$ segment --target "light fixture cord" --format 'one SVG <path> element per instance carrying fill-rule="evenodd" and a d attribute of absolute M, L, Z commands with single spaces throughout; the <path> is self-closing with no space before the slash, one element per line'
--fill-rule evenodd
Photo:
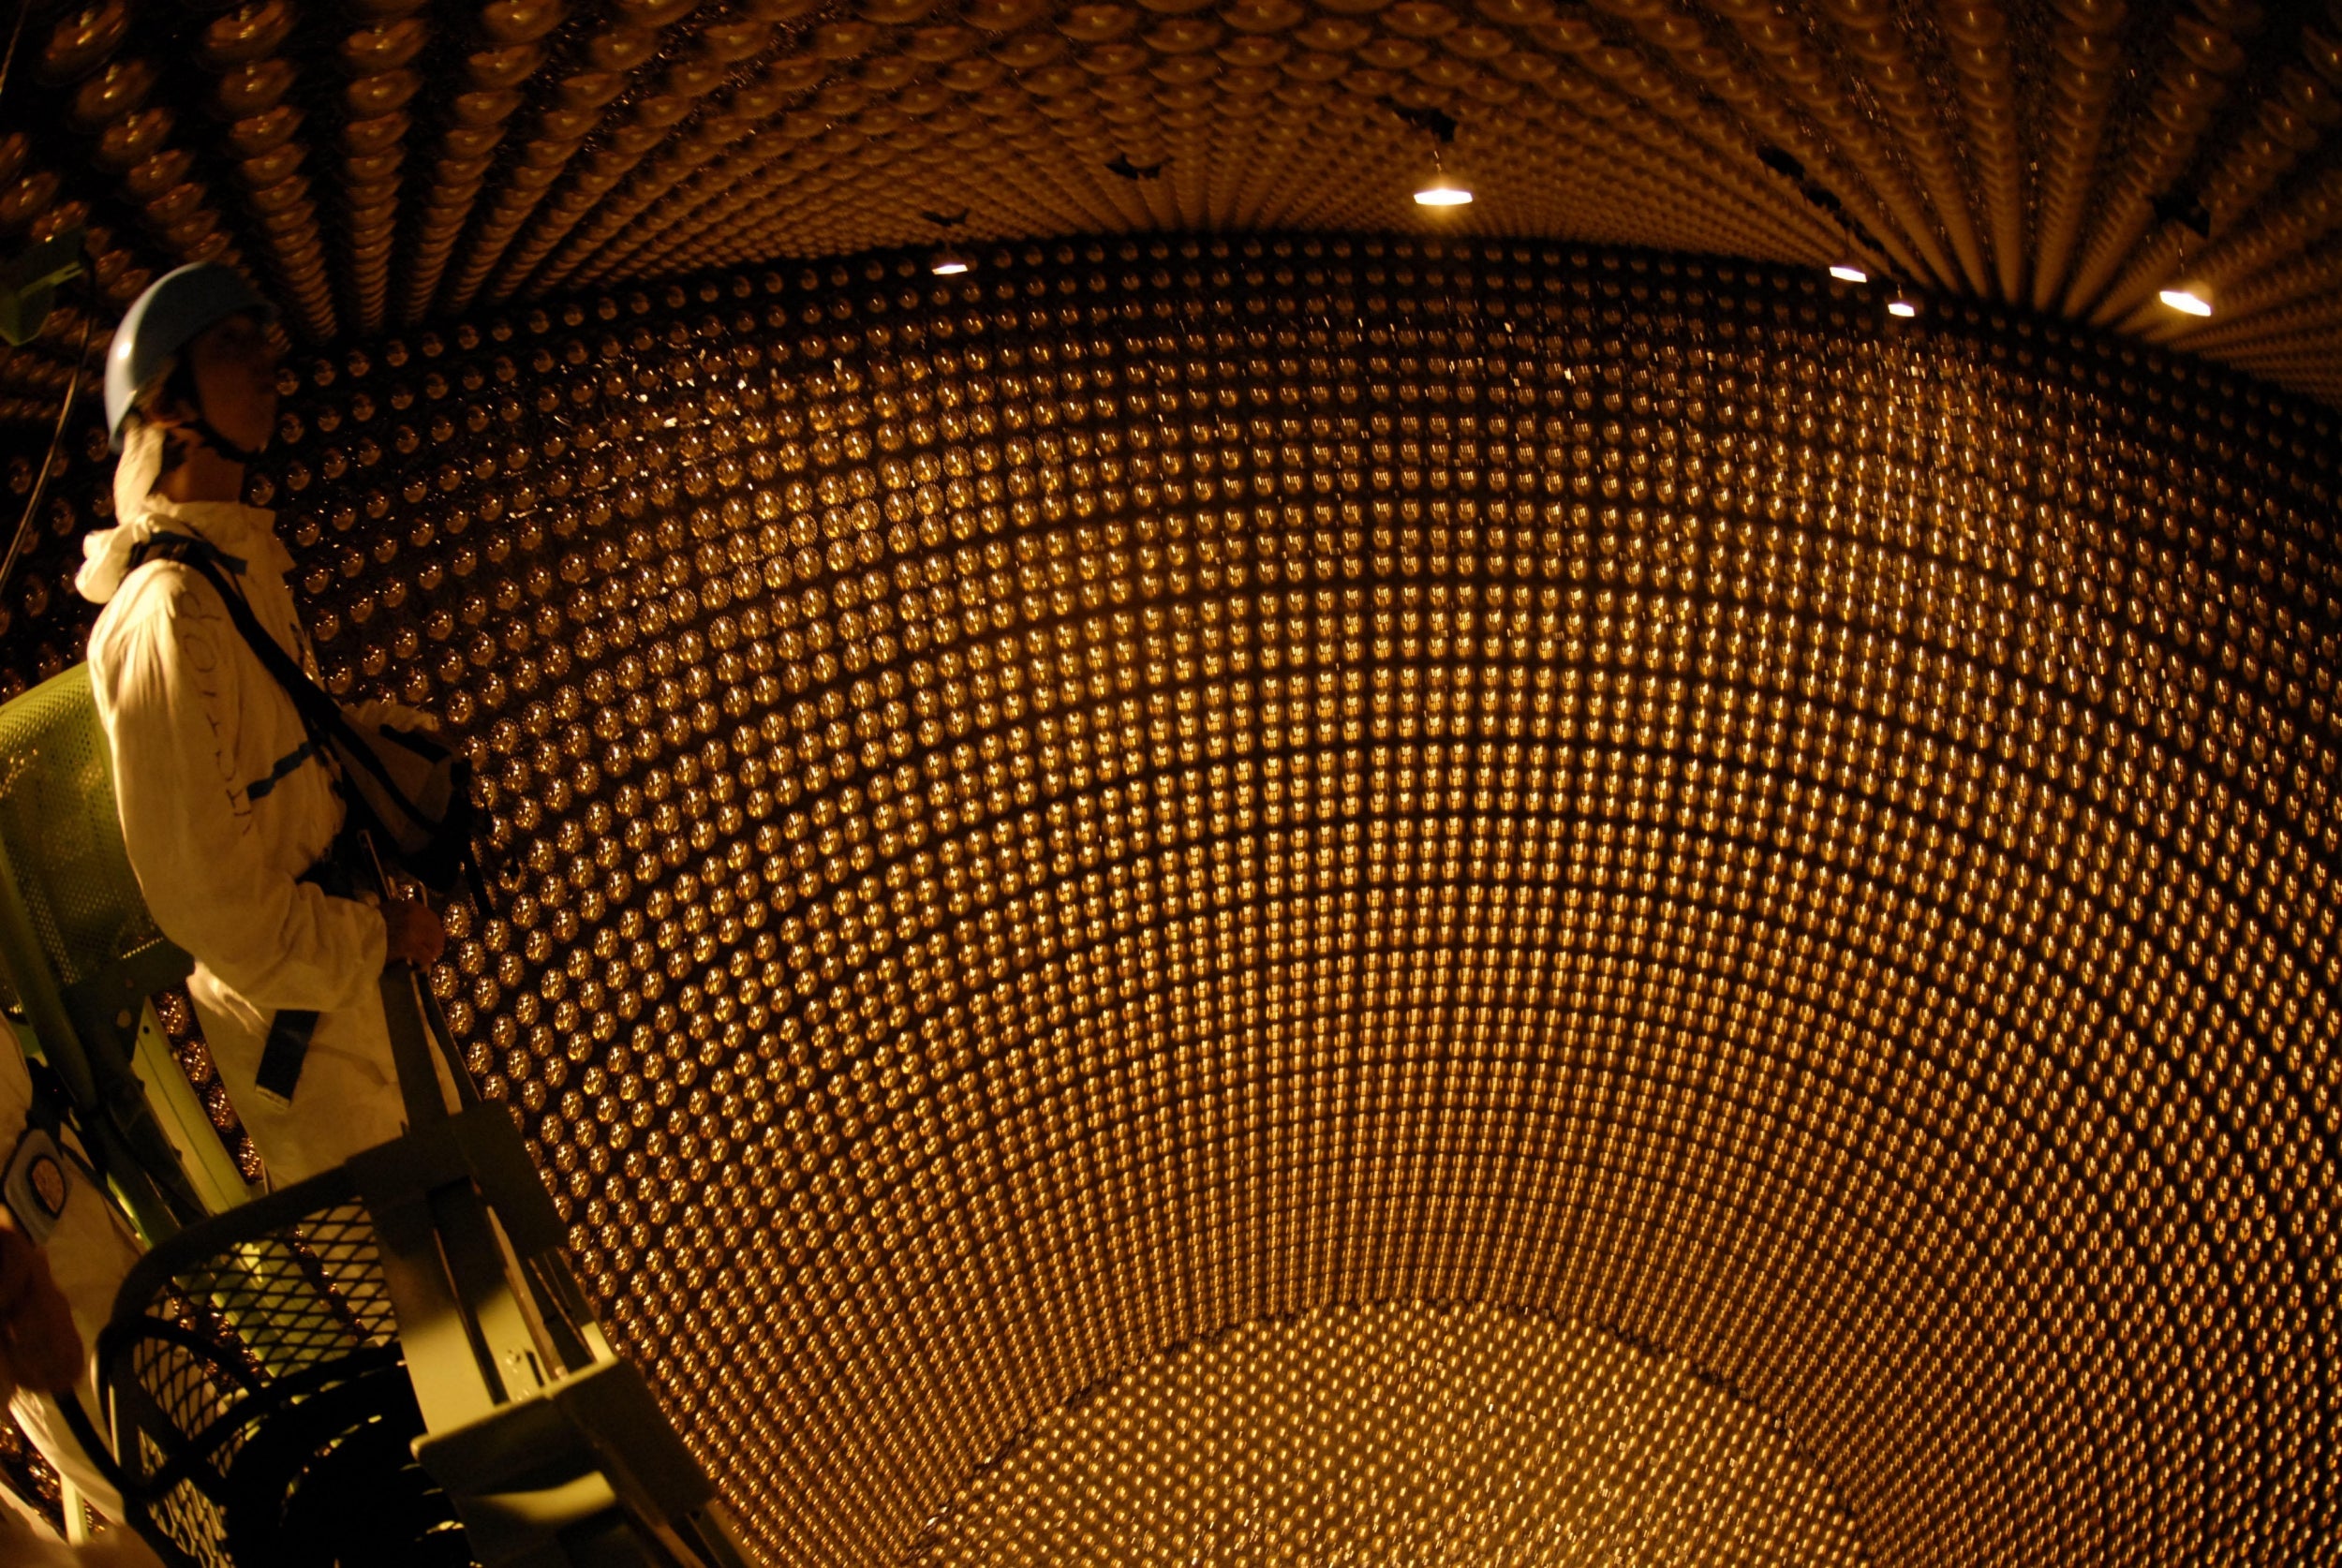
<path fill-rule="evenodd" d="M 21 0 L 4 54 L 0 54 L 0 92 L 5 92 L 6 85 L 11 75 L 14 61 L 25 22 L 33 5 L 33 0 Z"/>
<path fill-rule="evenodd" d="M 79 341 L 68 370 L 68 379 L 58 417 L 25 508 L 4 557 L 0 557 L 0 599 L 4 599 L 7 587 L 37 515 L 74 405 L 93 320 L 93 314 L 85 308 Z M 9 81 L 25 23 L 34 0 L 20 0 L 4 54 L 0 52 L 0 95 L 4 95 Z"/>
<path fill-rule="evenodd" d="M 55 425 L 23 511 L 4 558 L 0 558 L 0 602 L 4 602 L 7 589 L 17 563 L 31 534 L 74 407 L 95 313 L 85 307 L 77 348 L 68 369 L 68 380 Z"/>

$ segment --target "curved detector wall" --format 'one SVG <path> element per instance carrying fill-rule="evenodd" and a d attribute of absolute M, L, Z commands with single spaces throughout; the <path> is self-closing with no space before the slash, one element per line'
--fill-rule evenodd
<path fill-rule="evenodd" d="M 335 688 L 440 707 L 476 748 L 516 887 L 497 917 L 466 921 L 435 979 L 488 1091 L 514 1105 L 562 1202 L 584 1271 L 772 1562 L 899 1561 L 986 1464 L 1079 1391 L 1234 1324 L 1374 1302 L 1397 1336 L 1430 1332 L 1446 1302 L 1534 1313 L 1680 1360 L 1779 1424 L 1882 1562 L 2297 1561 L 2338 1531 L 2332 1338 L 2336 1250 L 2336 447 L 2331 416 L 2146 350 L 1969 307 L 1893 328 L 1865 290 L 1741 264 L 1525 246 L 1314 240 L 1074 244 L 999 256 L 949 283 L 889 258 L 586 297 L 300 361 L 267 478 Z M 1224 1501 L 1243 1472 L 1207 1450 L 1165 1496 Z"/>

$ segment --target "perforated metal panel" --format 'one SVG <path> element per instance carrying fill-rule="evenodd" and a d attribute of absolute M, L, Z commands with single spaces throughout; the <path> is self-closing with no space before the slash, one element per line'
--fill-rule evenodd
<path fill-rule="evenodd" d="M 227 1546 L 238 1512 L 280 1509 L 312 1457 L 321 1463 L 360 1422 L 303 1426 L 333 1406 L 335 1392 L 364 1380 L 412 1410 L 374 1233 L 362 1204 L 331 1194 L 317 1209 L 179 1269 L 141 1290 L 142 1275 L 127 1283 L 103 1346 L 103 1366 L 117 1402 L 116 1430 L 142 1510 L 190 1562 L 234 1568 Z M 247 1464 L 247 1448 L 257 1442 L 305 1445 Z"/>
<path fill-rule="evenodd" d="M 5 850 L 32 927 L 61 986 L 71 986 L 158 938 L 125 851 L 104 736 L 97 720 L 85 666 L 77 665 L 0 707 L 0 850 Z"/>

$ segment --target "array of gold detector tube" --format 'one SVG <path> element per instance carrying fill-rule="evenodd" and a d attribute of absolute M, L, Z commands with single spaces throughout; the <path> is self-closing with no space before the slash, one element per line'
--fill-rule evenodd
<path fill-rule="evenodd" d="M 1826 1478 L 1763 1413 L 1679 1359 L 1652 1354 L 1600 1331 L 1487 1308 L 1387 1304 L 1246 1322 L 1135 1366 L 1038 1426 L 997 1458 L 903 1561 L 917 1565 L 1031 1561 L 1302 1562 L 1335 1564 L 1624 1561 L 1858 1563 L 1866 1561 L 1859 1536 Z"/>
<path fill-rule="evenodd" d="M 994 254 L 948 281 L 912 256 L 743 272 L 534 306 L 292 360 L 280 436 L 254 495 L 278 509 L 332 686 L 445 712 L 492 784 L 504 905 L 462 916 L 435 982 L 484 1091 L 511 1104 L 558 1195 L 582 1272 L 771 1563 L 1167 1561 L 1136 1540 L 1267 1561 L 1498 1561 L 1628 1549 L 1682 1561 L 2302 1562 L 2336 1536 L 2337 948 L 2337 483 L 2335 415 L 2138 347 L 1970 306 L 1902 328 L 1818 274 L 1540 244 L 1269 238 L 1076 242 Z"/>
<path fill-rule="evenodd" d="M 72 288 L 39 343 L 0 352 L 0 426 L 46 427 L 76 349 L 81 312 L 107 325 L 154 275 L 199 257 L 234 260 L 259 279 L 304 343 L 348 343 L 477 312 L 789 257 L 973 245 L 1082 232 L 1413 230 L 1415 191 L 1435 157 L 1476 200 L 1437 220 L 1447 233 L 1552 236 L 1863 270 L 1934 295 L 2007 302 L 2186 348 L 2310 396 L 2342 400 L 2342 1 L 2110 0 L 76 0 L 26 14 L 0 139 L 0 236 L 14 244 L 84 229 L 96 301 Z"/>

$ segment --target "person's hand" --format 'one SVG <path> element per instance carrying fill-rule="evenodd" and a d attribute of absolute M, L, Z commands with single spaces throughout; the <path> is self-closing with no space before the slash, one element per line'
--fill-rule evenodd
<path fill-rule="evenodd" d="M 10 1389 L 20 1387 L 49 1394 L 65 1393 L 80 1380 L 84 1363 L 84 1348 L 67 1300 L 54 1282 L 44 1253 L 10 1221 L 0 1219 L 0 1381 Z"/>
<path fill-rule="evenodd" d="M 445 929 L 438 916 L 421 900 L 396 899 L 385 904 L 381 910 L 387 930 L 386 955 L 387 962 L 405 962 L 421 969 L 437 962 L 445 944 Z"/>

